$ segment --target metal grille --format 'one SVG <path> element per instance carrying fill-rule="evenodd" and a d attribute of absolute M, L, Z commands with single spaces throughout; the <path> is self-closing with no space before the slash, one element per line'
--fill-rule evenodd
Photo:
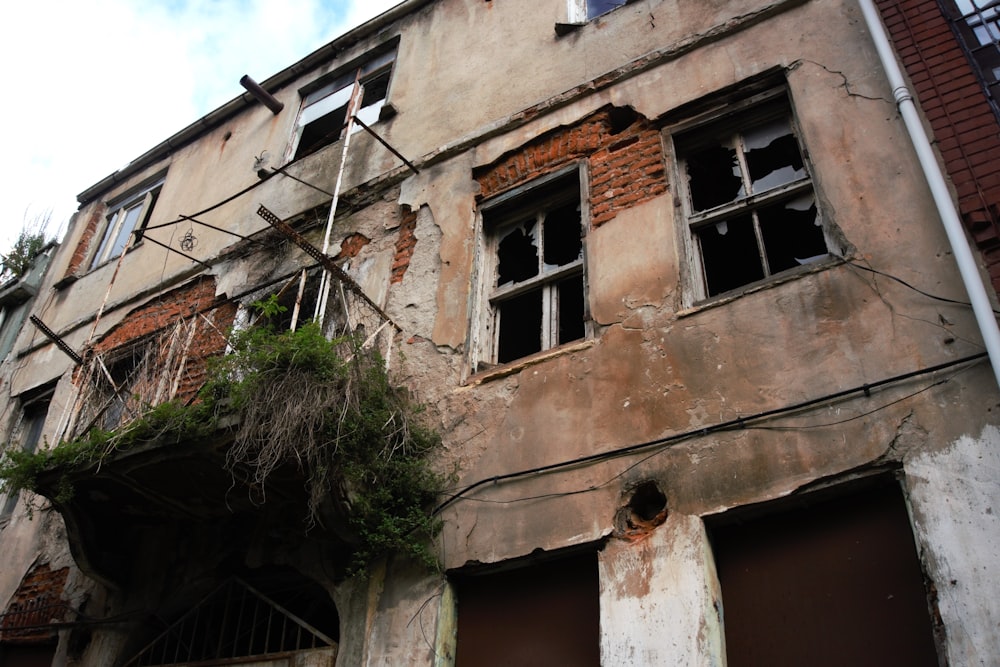
<path fill-rule="evenodd" d="M 961 37 L 967 51 L 978 69 L 995 112 L 1000 116 L 1000 0 L 941 0 L 945 13 L 950 19 Z"/>
<path fill-rule="evenodd" d="M 337 647 L 336 641 L 319 631 L 240 579 L 232 578 L 223 584 L 177 621 L 125 665 L 139 667 L 202 663 L 234 663 L 240 658 L 265 658 L 305 650 Z"/>

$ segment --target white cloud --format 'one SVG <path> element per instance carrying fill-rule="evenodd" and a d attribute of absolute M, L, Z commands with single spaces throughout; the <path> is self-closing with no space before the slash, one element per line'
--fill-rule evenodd
<path fill-rule="evenodd" d="M 53 1 L 12 4 L 0 29 L 0 57 L 5 64 L 5 130 L 0 175 L 7 194 L 0 202 L 0 249 L 8 247 L 27 215 L 53 209 L 53 223 L 65 222 L 76 208 L 74 196 L 205 114 L 242 93 L 238 80 L 245 73 L 261 82 L 351 28 L 397 4 L 397 0 L 215 0 L 158 0 L 139 3 L 128 0 Z"/>

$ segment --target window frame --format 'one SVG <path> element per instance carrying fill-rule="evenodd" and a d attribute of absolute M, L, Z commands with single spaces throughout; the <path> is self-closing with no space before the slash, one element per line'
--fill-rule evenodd
<path fill-rule="evenodd" d="M 622 0 L 609 8 L 597 11 L 591 15 L 588 0 L 568 0 L 568 11 L 571 23 L 585 23 L 605 15 L 635 1 L 633 0 Z"/>
<path fill-rule="evenodd" d="M 343 139 L 346 131 L 348 108 L 357 88 L 363 98 L 356 114 L 365 124 L 372 125 L 385 117 L 388 110 L 392 109 L 388 101 L 398 53 L 398 40 L 367 53 L 361 58 L 322 77 L 299 90 L 301 101 L 293 133 L 286 155 L 286 162 L 301 159 Z M 302 139 L 308 127 L 341 111 L 345 114 L 342 126 L 335 139 L 327 136 L 317 138 L 306 147 L 306 152 L 300 153 Z M 364 106 L 365 86 L 384 78 L 388 79 L 384 82 L 385 94 Z M 352 134 L 361 130 L 360 126 L 354 125 Z"/>
<path fill-rule="evenodd" d="M 30 396 L 19 398 L 20 407 L 17 421 L 12 430 L 10 441 L 17 444 L 11 445 L 28 453 L 35 453 L 44 441 L 45 428 L 55 391 L 55 387 L 51 384 L 39 391 L 32 391 Z M 20 497 L 20 491 L 8 491 L 0 496 L 0 523 L 7 521 L 13 513 Z"/>
<path fill-rule="evenodd" d="M 833 260 L 835 244 L 830 232 L 830 225 L 821 206 L 816 178 L 795 112 L 790 93 L 786 86 L 778 85 L 767 89 L 740 97 L 720 95 L 717 101 L 706 108 L 664 128 L 664 141 L 673 163 L 673 179 L 676 186 L 676 205 L 683 224 L 678 226 L 682 246 L 688 259 L 688 270 L 683 272 L 683 299 L 688 306 L 738 296 Z M 685 155 L 691 149 L 682 147 L 685 141 L 714 138 L 722 145 L 745 131 L 774 120 L 785 120 L 796 143 L 804 175 L 762 191 L 740 196 L 728 202 L 702 210 L 694 209 Z M 826 252 L 809 258 L 809 262 L 799 266 L 775 271 L 771 270 L 757 212 L 765 208 L 811 194 L 816 210 L 815 224 L 821 229 Z M 752 215 L 754 236 L 764 277 L 711 293 L 708 283 L 705 259 L 698 232 L 716 224 L 733 219 L 742 215 Z M 748 184 L 749 172 L 742 146 L 737 145 L 736 156 L 744 189 Z"/>
<path fill-rule="evenodd" d="M 499 365 L 516 364 L 524 359 L 590 338 L 592 334 L 588 293 L 586 240 L 590 230 L 586 162 L 580 161 L 528 182 L 483 202 L 479 208 L 477 229 L 478 235 L 480 285 L 472 348 L 476 353 L 472 362 L 473 372 L 479 372 Z M 538 246 L 539 274 L 510 284 L 497 285 L 499 265 L 498 249 L 503 232 L 524 223 L 529 215 L 534 215 L 540 244 L 544 244 L 544 214 L 568 204 L 578 198 L 580 220 L 581 248 L 579 258 L 548 271 L 544 270 L 544 245 Z M 539 350 L 499 362 L 500 330 L 500 304 L 538 290 L 542 286 L 542 309 Z M 580 337 L 559 343 L 558 285 L 577 276 L 581 278 L 583 331 Z"/>
<path fill-rule="evenodd" d="M 1000 118 L 1000 4 L 983 0 L 939 0 L 943 13 L 951 23 L 967 56 L 981 83 L 988 100 L 995 114 Z"/>
<path fill-rule="evenodd" d="M 142 187 L 126 195 L 113 200 L 109 203 L 104 225 L 101 235 L 101 239 L 88 263 L 88 271 L 93 271 L 121 256 L 141 243 L 143 231 L 146 227 L 161 193 L 165 178 L 161 176 L 148 185 Z M 129 224 L 128 216 L 131 211 L 137 211 L 134 220 Z M 136 238 L 135 242 L 129 243 L 130 238 L 134 234 Z"/>

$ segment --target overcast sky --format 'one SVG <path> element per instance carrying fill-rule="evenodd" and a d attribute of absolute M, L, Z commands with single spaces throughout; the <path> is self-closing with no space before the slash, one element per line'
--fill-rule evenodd
<path fill-rule="evenodd" d="M 194 121 L 244 92 L 238 81 L 244 73 L 261 82 L 349 29 L 398 4 L 399 0 L 26 0 L 10 4 L 0 25 L 0 62 L 3 68 L 2 155 L 0 162 L 0 252 L 6 252 L 25 220 L 52 210 L 51 233 L 64 224 L 76 209 L 76 195 Z"/>

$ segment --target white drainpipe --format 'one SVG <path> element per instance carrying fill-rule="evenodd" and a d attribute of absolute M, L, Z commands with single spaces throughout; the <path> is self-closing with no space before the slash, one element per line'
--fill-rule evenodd
<path fill-rule="evenodd" d="M 859 0 L 860 6 L 906 127 L 931 191 L 954 254 L 989 356 L 996 380 L 1000 386 L 1000 332 L 994 312 L 955 206 L 911 95 L 905 84 L 904 79 L 882 22 L 872 0 Z"/>

